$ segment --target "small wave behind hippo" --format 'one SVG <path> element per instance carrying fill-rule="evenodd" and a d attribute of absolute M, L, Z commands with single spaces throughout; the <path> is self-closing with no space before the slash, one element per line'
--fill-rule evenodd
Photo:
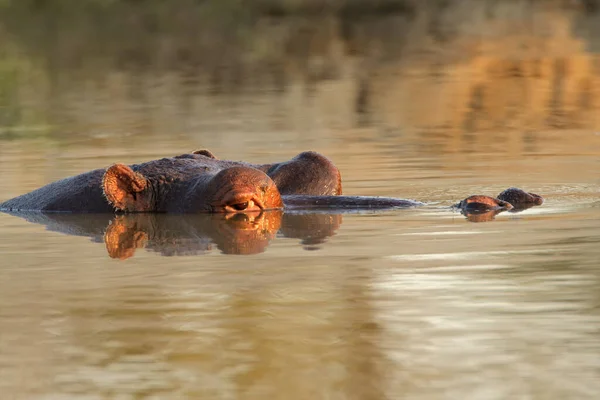
<path fill-rule="evenodd" d="M 252 164 L 243 162 L 219 160 L 208 150 L 201 150 L 193 153 L 131 165 L 117 164 L 60 180 L 0 204 L 0 210 L 13 212 L 24 211 L 92 213 L 119 212 L 218 213 L 261 212 L 265 210 L 282 209 L 290 210 L 339 209 L 351 210 L 370 209 L 403 208 L 425 205 L 418 201 L 384 197 L 342 196 L 342 184 L 340 171 L 330 160 L 315 152 L 304 152 L 286 162 L 267 164 Z M 541 197 L 515 188 L 509 188 L 497 198 L 479 195 L 469 197 L 455 206 L 465 213 L 498 212 L 515 208 L 524 209 L 532 205 L 538 205 L 543 201 Z"/>

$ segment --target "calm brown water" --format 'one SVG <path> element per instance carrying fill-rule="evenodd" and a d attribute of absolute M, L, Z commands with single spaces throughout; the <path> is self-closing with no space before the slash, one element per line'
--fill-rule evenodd
<path fill-rule="evenodd" d="M 226 220 L 218 216 L 90 216 L 18 217 L 0 213 L 0 391 L 2 399 L 514 399 L 595 399 L 600 391 L 600 60 L 593 16 L 582 17 L 577 10 L 544 8 L 530 14 L 497 5 L 496 16 L 481 27 L 476 17 L 465 25 L 437 22 L 453 34 L 450 40 L 419 32 L 424 15 L 405 26 L 401 16 L 356 22 L 349 28 L 332 17 L 319 22 L 261 20 L 254 30 L 252 50 L 223 51 L 222 66 L 182 70 L 164 63 L 165 47 L 139 71 L 120 67 L 116 42 L 90 55 L 57 32 L 49 49 L 35 49 L 31 37 L 10 29 L 11 57 L 4 62 L 0 90 L 0 201 L 58 179 L 116 162 L 132 163 L 207 148 L 221 158 L 265 163 L 289 158 L 303 150 L 316 150 L 329 156 L 342 170 L 345 194 L 397 196 L 429 202 L 427 207 L 376 213 L 285 215 L 270 213 L 260 218 Z M 501 213 L 492 221 L 474 224 L 446 207 L 472 193 L 495 195 L 513 185 L 544 195 L 545 205 L 516 214 Z M 157 39 L 144 36 L 138 40 L 145 45 Z M 412 38 L 400 47 L 393 38 Z M 287 42 L 278 47 L 268 40 Z"/>

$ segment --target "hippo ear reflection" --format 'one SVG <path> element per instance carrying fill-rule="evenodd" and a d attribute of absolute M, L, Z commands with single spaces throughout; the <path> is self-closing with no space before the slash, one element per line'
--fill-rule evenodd
<path fill-rule="evenodd" d="M 104 235 L 104 240 L 108 254 L 111 258 L 124 259 L 131 258 L 134 254 L 136 249 L 144 247 L 148 240 L 148 234 L 137 227 L 137 218 L 128 218 L 128 216 L 122 215 L 115 217 L 108 227 Z"/>
<path fill-rule="evenodd" d="M 165 256 L 200 255 L 209 252 L 215 247 L 225 254 L 248 255 L 264 252 L 279 231 L 285 237 L 300 239 L 306 250 L 314 250 L 336 231 L 341 224 L 341 215 L 319 214 L 283 214 L 280 210 L 258 213 L 186 215 L 182 216 L 162 214 L 125 214 L 115 216 L 104 233 L 104 241 L 108 254 L 112 258 L 124 260 L 133 256 L 137 249 L 144 248 L 149 251 Z"/>

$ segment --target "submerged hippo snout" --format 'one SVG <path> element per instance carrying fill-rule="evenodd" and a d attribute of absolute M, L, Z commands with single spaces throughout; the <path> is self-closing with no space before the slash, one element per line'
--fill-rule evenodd
<path fill-rule="evenodd" d="M 277 209 L 284 207 L 279 191 L 271 178 L 261 171 L 254 168 L 237 166 L 225 169 L 216 174 L 209 183 L 207 189 L 207 196 L 210 209 L 211 212 L 222 213 L 259 212 L 264 210 Z"/>

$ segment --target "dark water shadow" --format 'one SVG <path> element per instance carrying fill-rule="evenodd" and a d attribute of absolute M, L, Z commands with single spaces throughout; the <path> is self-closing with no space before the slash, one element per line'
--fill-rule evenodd
<path fill-rule="evenodd" d="M 342 216 L 338 214 L 315 213 L 285 214 L 280 211 L 271 211 L 257 214 L 236 214 L 232 215 L 214 214 L 179 215 L 163 214 L 134 214 L 120 215 L 98 214 L 36 213 L 9 213 L 33 223 L 44 225 L 47 230 L 77 236 L 89 237 L 93 242 L 105 244 L 109 257 L 117 259 L 126 259 L 134 256 L 137 249 L 143 248 L 163 256 L 203 255 L 212 251 L 216 247 L 222 254 L 241 255 L 262 254 L 277 235 L 289 238 L 299 239 L 306 250 L 315 250 L 337 231 L 342 222 Z"/>

